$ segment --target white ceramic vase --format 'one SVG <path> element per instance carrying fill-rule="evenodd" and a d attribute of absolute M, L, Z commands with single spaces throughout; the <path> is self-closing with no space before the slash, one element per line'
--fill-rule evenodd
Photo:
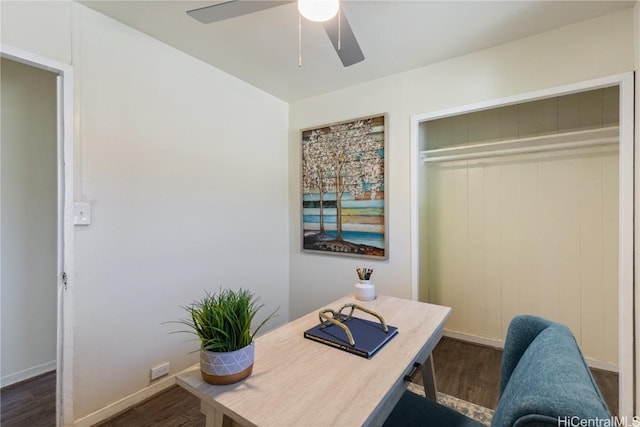
<path fill-rule="evenodd" d="M 223 385 L 232 384 L 242 380 L 250 375 L 252 372 L 254 361 L 255 349 L 254 342 L 241 349 L 230 352 L 216 352 L 204 350 L 200 350 L 200 366 L 202 375 L 205 382 L 216 385 Z"/>
<path fill-rule="evenodd" d="M 359 300 L 366 301 L 374 300 L 376 297 L 375 285 L 369 280 L 359 280 L 355 287 L 354 297 Z"/>

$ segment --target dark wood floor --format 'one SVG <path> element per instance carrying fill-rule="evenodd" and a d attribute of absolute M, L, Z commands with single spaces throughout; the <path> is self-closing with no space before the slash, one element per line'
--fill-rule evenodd
<path fill-rule="evenodd" d="M 494 410 L 498 403 L 499 377 L 502 351 L 493 348 L 481 346 L 444 337 L 436 348 L 433 354 L 438 391 Z M 593 375 L 613 415 L 618 414 L 618 374 L 603 370 L 591 369 Z M 421 381 L 421 376 L 416 376 L 416 380 Z"/>
<path fill-rule="evenodd" d="M 56 378 L 55 372 L 45 374 L 41 375 L 25 382 L 5 387 L 0 392 L 0 426 L 5 427 L 50 427 L 55 426 L 56 408 L 55 404 Z"/>
<path fill-rule="evenodd" d="M 441 392 L 493 409 L 497 406 L 501 351 L 451 339 L 443 338 L 436 348 L 433 355 L 438 389 Z M 181 388 L 176 386 L 100 425 L 102 427 L 201 427 L 205 425 L 204 417 L 200 412 L 198 399 Z M 55 425 L 55 373 L 44 375 L 26 383 L 2 389 L 0 397 L 1 405 L 0 426 L 5 427 L 51 427 Z M 618 414 L 618 376 L 614 373 L 592 369 L 595 378 L 613 414 Z M 421 375 L 416 375 L 416 382 L 421 384 Z"/>

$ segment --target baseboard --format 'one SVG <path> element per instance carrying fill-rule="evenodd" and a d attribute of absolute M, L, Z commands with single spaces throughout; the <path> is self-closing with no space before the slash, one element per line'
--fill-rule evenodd
<path fill-rule="evenodd" d="M 73 427 L 89 427 L 100 423 L 120 414 L 134 406 L 175 385 L 176 384 L 175 375 L 171 376 L 153 383 L 149 386 L 111 404 L 97 411 L 77 420 L 73 422 Z"/>
<path fill-rule="evenodd" d="M 55 371 L 57 367 L 57 364 L 55 360 L 14 373 L 6 375 L 0 378 L 0 387 L 4 388 L 4 387 L 12 385 L 30 379 L 48 372 Z"/>
<path fill-rule="evenodd" d="M 470 334 L 454 331 L 449 330 L 445 329 L 443 333 L 444 336 L 458 340 L 493 348 L 502 350 L 504 347 L 504 341 L 496 339 L 488 338 Z"/>
<path fill-rule="evenodd" d="M 485 346 L 502 350 L 504 347 L 504 341 L 496 339 L 488 338 L 470 334 L 444 329 L 443 335 L 450 338 Z M 619 369 L 618 365 L 614 363 L 600 361 L 586 357 L 584 357 L 589 367 L 602 370 L 618 373 Z"/>
<path fill-rule="evenodd" d="M 592 359 L 585 357 L 585 359 L 589 367 L 600 370 L 608 371 L 616 373 L 619 373 L 619 367 L 618 365 L 613 363 L 600 361 Z"/>

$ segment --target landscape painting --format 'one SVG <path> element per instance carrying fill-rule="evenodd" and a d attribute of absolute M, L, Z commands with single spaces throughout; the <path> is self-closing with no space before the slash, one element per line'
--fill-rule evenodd
<path fill-rule="evenodd" d="M 370 257 L 381 259 L 387 258 L 385 181 L 386 115 L 378 115 L 301 131 L 302 155 L 302 222 L 303 250 L 339 255 Z"/>

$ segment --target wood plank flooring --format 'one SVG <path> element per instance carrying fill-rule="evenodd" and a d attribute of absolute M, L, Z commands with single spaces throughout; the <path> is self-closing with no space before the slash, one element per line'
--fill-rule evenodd
<path fill-rule="evenodd" d="M 501 351 L 494 349 L 447 338 L 443 338 L 436 348 L 433 354 L 438 391 L 493 409 L 497 406 Z M 199 400 L 181 388 L 176 386 L 101 424 L 100 427 L 205 427 L 205 417 L 200 413 Z M 55 425 L 55 372 L 41 376 L 23 384 L 3 388 L 0 395 L 1 407 L 0 426 L 5 427 L 51 427 Z M 618 413 L 618 374 L 592 369 L 595 378 L 613 414 Z M 421 375 L 416 375 L 415 382 L 421 385 Z"/>
<path fill-rule="evenodd" d="M 56 375 L 54 371 L 33 378 L 27 381 L 2 388 L 0 392 L 0 426 L 5 427 L 50 427 L 55 426 L 56 408 Z"/>
<path fill-rule="evenodd" d="M 175 386 L 136 407 L 129 410 L 119 416 L 99 425 L 102 427 L 205 427 L 205 416 L 200 412 L 200 400 L 179 386 Z"/>
<path fill-rule="evenodd" d="M 438 391 L 494 410 L 498 402 L 499 380 L 502 351 L 497 349 L 477 345 L 444 337 L 436 348 L 433 355 Z M 613 415 L 618 414 L 618 374 L 604 370 L 590 369 Z M 416 380 L 421 380 L 421 376 L 416 376 Z"/>

